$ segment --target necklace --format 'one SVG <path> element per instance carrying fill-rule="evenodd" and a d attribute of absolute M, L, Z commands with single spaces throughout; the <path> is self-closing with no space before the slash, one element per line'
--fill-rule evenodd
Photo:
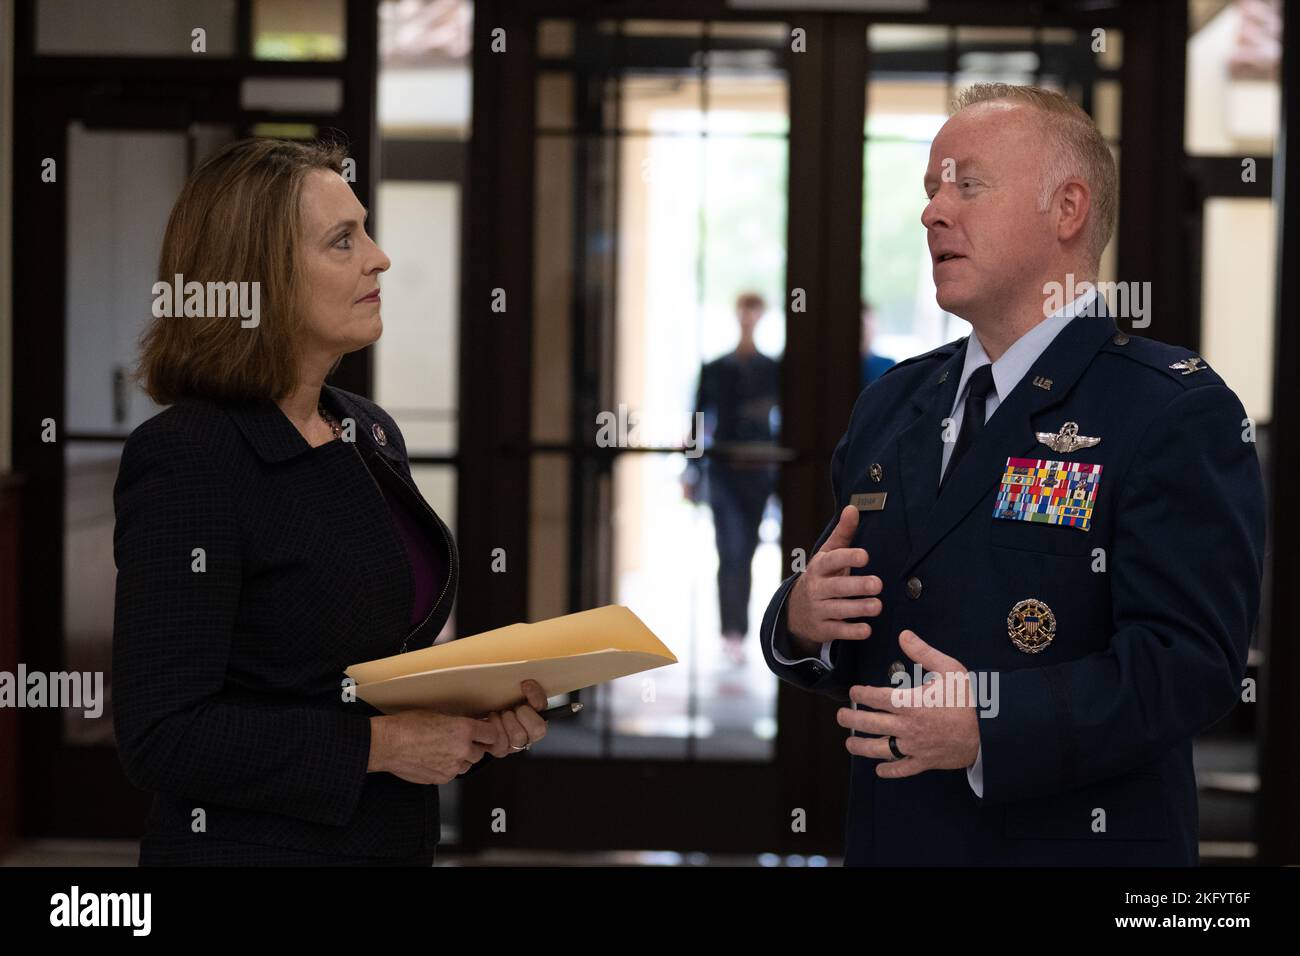
<path fill-rule="evenodd" d="M 318 413 L 323 421 L 329 426 L 334 439 L 340 438 L 342 428 L 340 423 L 328 412 L 324 409 L 323 404 L 318 404 Z"/>

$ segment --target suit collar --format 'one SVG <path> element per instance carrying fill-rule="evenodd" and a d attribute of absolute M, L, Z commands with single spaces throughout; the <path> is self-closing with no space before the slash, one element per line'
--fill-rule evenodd
<path fill-rule="evenodd" d="M 937 542 L 971 510 L 999 480 L 1006 458 L 1028 455 L 1038 443 L 1031 423 L 1033 418 L 1064 400 L 1104 343 L 1116 333 L 1115 321 L 1102 308 L 1096 315 L 1081 315 L 1069 321 L 990 417 L 976 444 L 958 461 L 950 465 L 953 471 L 941 495 L 937 494 L 945 417 L 949 416 L 956 393 L 958 375 L 965 361 L 966 346 L 958 350 L 916 396 L 924 410 L 900 436 L 899 444 L 911 554 L 907 562 L 908 569 L 921 560 Z"/>
<path fill-rule="evenodd" d="M 226 410 L 260 458 L 269 463 L 284 462 L 309 451 L 312 447 L 274 401 L 270 399 L 231 402 L 226 405 Z M 322 404 L 341 421 L 351 418 L 355 423 L 355 438 L 358 449 L 365 455 L 375 449 L 394 461 L 402 461 L 402 455 L 382 424 L 348 393 L 326 383 L 322 389 Z M 383 436 L 383 445 L 378 439 Z"/>

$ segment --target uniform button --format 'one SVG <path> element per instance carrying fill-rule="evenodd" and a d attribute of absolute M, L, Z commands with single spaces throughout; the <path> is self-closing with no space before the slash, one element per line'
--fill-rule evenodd
<path fill-rule="evenodd" d="M 913 599 L 918 599 L 922 591 L 922 583 L 918 577 L 910 577 L 906 583 L 906 588 L 908 596 Z"/>
<path fill-rule="evenodd" d="M 889 664 L 888 669 L 888 676 L 891 680 L 897 674 L 906 672 L 906 666 L 902 661 L 896 660 Z"/>
<path fill-rule="evenodd" d="M 825 668 L 822 664 L 818 663 L 814 663 L 812 666 L 812 673 L 817 676 L 822 676 L 825 672 Z"/>
<path fill-rule="evenodd" d="M 1126 345 L 1130 341 L 1130 337 L 1122 331 L 1118 331 L 1112 338 L 1113 343 L 1120 346 Z"/>
<path fill-rule="evenodd" d="M 881 463 L 873 463 L 870 467 L 869 472 L 871 480 L 877 483 L 881 482 L 883 475 L 883 469 Z"/>

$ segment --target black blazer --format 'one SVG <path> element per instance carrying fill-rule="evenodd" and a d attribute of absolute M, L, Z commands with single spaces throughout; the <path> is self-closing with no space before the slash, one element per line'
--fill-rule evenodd
<path fill-rule="evenodd" d="M 285 861 L 431 860 L 440 833 L 437 787 L 413 784 L 388 773 L 367 773 L 372 708 L 360 700 L 344 702 L 343 671 L 348 665 L 430 645 L 450 615 L 457 589 L 458 559 L 452 535 L 414 487 L 400 430 L 382 408 L 359 396 L 326 385 L 321 399 L 340 420 L 355 420 L 355 441 L 334 441 L 313 449 L 273 402 L 180 401 L 138 427 L 125 444 L 115 489 L 117 582 L 113 652 L 114 723 L 122 765 L 133 784 L 156 794 L 142 845 L 142 862 L 211 862 L 213 848 L 248 847 L 248 859 L 268 863 L 281 847 Z M 409 626 L 415 583 L 378 479 L 424 515 L 426 533 L 446 545 L 447 586 L 421 626 Z"/>

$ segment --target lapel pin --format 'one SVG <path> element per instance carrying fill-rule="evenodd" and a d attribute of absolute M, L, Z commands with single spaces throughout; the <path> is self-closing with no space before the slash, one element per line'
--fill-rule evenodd
<path fill-rule="evenodd" d="M 946 380 L 948 376 L 948 371 L 945 370 L 941 375 L 937 381 L 937 384 L 943 384 Z"/>
<path fill-rule="evenodd" d="M 1053 383 L 1053 379 L 1042 376 L 1036 376 L 1033 380 L 1032 384 L 1035 386 L 1044 390 L 1050 391 Z"/>
<path fill-rule="evenodd" d="M 374 423 L 372 426 L 372 435 L 379 446 L 387 446 L 387 439 L 385 431 L 380 424 Z"/>
<path fill-rule="evenodd" d="M 1068 454 L 1082 448 L 1087 448 L 1095 446 L 1101 441 L 1100 437 L 1083 436 L 1078 434 L 1078 425 L 1074 422 L 1065 422 L 1058 433 L 1044 432 L 1035 432 L 1038 442 L 1045 444 L 1055 452 Z"/>
<path fill-rule="evenodd" d="M 877 463 L 873 463 L 870 467 L 869 472 L 870 477 L 873 482 L 878 483 L 882 481 L 883 471 L 881 464 Z"/>

